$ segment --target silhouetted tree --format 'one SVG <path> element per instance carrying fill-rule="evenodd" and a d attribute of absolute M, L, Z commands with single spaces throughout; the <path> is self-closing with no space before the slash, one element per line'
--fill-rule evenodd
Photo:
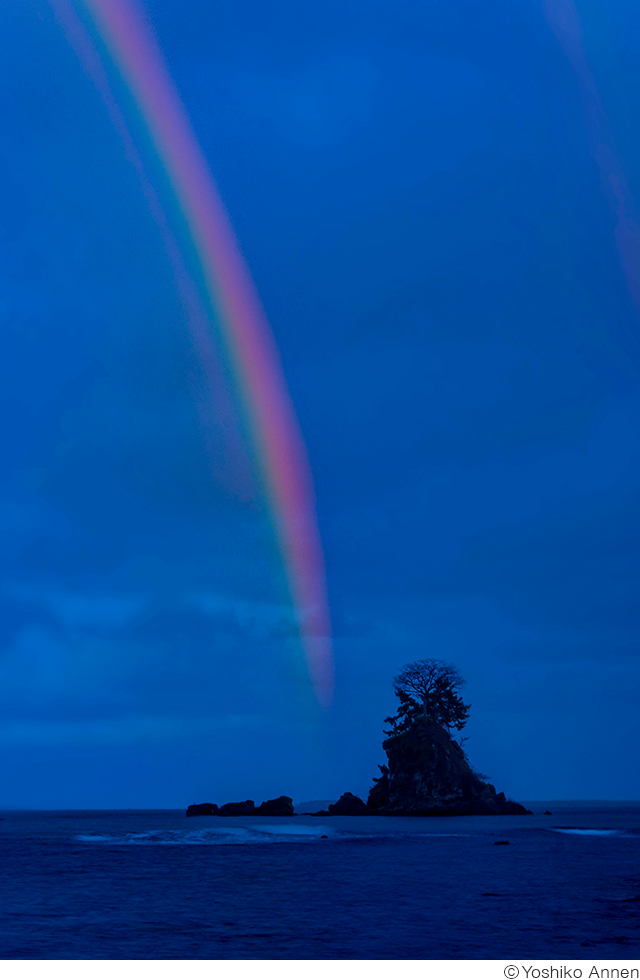
<path fill-rule="evenodd" d="M 394 690 L 400 703 L 396 714 L 384 719 L 391 727 L 386 736 L 393 735 L 406 731 L 421 717 L 431 717 L 448 729 L 453 728 L 461 730 L 468 719 L 470 705 L 465 704 L 458 692 L 465 682 L 455 667 L 442 661 L 433 659 L 426 659 L 406 665 L 394 679 Z"/>

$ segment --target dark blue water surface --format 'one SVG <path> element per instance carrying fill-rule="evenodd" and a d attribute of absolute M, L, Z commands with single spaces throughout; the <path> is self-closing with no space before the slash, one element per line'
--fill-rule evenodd
<path fill-rule="evenodd" d="M 546 804 L 530 804 L 536 813 L 524 817 L 390 818 L 187 818 L 179 811 L 3 812 L 0 816 L 0 958 L 14 958 L 365 958 L 632 958 L 640 956 L 640 805 L 551 806 L 552 816 L 541 815 Z"/>

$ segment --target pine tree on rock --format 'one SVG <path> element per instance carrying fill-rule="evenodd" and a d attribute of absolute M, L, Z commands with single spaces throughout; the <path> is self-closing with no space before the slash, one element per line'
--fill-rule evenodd
<path fill-rule="evenodd" d="M 441 660 L 431 659 L 424 659 L 406 665 L 394 679 L 394 691 L 400 703 L 396 714 L 385 719 L 385 723 L 391 726 L 386 735 L 393 735 L 408 731 L 419 718 L 432 718 L 448 730 L 452 728 L 461 730 L 468 720 L 470 705 L 464 702 L 458 691 L 465 683 L 457 669 Z"/>
<path fill-rule="evenodd" d="M 387 764 L 379 766 L 381 775 L 375 778 L 367 803 L 369 812 L 387 815 L 421 816 L 440 815 L 482 815 L 523 814 L 527 812 L 522 805 L 506 799 L 504 793 L 497 793 L 494 786 L 472 768 L 462 746 L 451 737 L 451 729 L 461 730 L 467 722 L 470 706 L 464 702 L 459 691 L 465 684 L 456 667 L 439 660 L 426 659 L 406 665 L 394 679 L 393 686 L 399 704 L 396 714 L 385 719 L 388 729 L 382 746 L 387 756 Z"/>

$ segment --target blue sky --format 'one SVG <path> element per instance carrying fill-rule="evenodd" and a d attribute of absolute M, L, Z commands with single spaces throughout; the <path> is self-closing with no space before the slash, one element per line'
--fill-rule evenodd
<path fill-rule="evenodd" d="M 425 656 L 449 660 L 465 675 L 472 709 L 466 747 L 473 763 L 513 798 L 640 798 L 635 754 L 638 740 L 640 327 L 616 251 L 615 216 L 596 164 L 580 85 L 537 0 L 299 4 L 149 0 L 146 8 L 227 206 L 276 337 L 314 472 L 335 633 L 336 696 L 329 713 L 313 704 L 264 500 L 222 390 L 212 390 L 189 335 L 160 236 L 104 107 L 43 0 L 27 0 L 1 9 L 0 283 L 2 452 L 0 462 L 0 807 L 179 807 L 201 799 L 330 798 L 347 790 L 365 795 L 380 761 L 382 720 L 394 707 L 390 680 L 404 663 Z M 639 12 L 626 0 L 613 0 L 604 12 L 579 1 L 585 48 L 629 190 L 640 196 Z"/>

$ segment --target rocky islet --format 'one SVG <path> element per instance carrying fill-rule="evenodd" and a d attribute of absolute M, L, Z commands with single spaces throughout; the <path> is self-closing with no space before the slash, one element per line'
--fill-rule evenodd
<path fill-rule="evenodd" d="M 348 791 L 326 809 L 304 815 L 309 816 L 363 816 L 367 815 L 400 816 L 513 815 L 530 813 L 520 804 L 510 800 L 484 777 L 473 770 L 461 745 L 452 737 L 448 728 L 430 714 L 420 713 L 407 726 L 388 734 L 381 746 L 387 755 L 387 764 L 379 767 L 382 775 L 376 778 L 366 802 Z M 192 804 L 187 810 L 187 816 L 295 816 L 291 797 L 281 796 L 264 802 L 257 808 L 252 800 L 225 804 L 220 807 L 212 803 Z"/>
<path fill-rule="evenodd" d="M 382 744 L 389 764 L 381 767 L 381 776 L 376 779 L 366 802 L 348 791 L 326 809 L 304 815 L 309 816 L 360 816 L 371 815 L 394 816 L 510 815 L 530 813 L 521 804 L 512 801 L 473 770 L 462 748 L 441 724 L 428 716 L 417 720 L 407 731 L 387 737 Z M 192 804 L 187 810 L 187 816 L 294 816 L 294 809 L 291 797 L 281 796 L 264 802 L 257 808 L 251 800 L 218 806 L 212 803 Z"/>

